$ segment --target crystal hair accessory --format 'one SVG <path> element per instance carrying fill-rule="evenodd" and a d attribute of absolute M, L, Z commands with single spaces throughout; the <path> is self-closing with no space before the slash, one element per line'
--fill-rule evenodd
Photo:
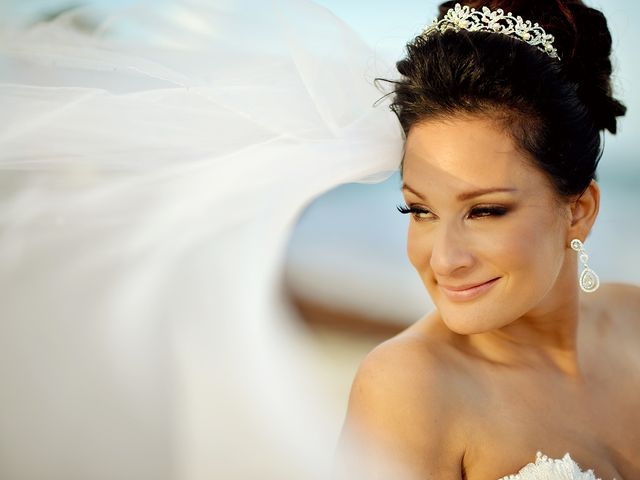
<path fill-rule="evenodd" d="M 435 19 L 432 24 L 424 28 L 420 36 L 425 37 L 436 31 L 442 33 L 450 29 L 457 31 L 462 29 L 474 32 L 480 31 L 503 34 L 530 44 L 548 55 L 552 58 L 561 60 L 553 44 L 554 38 L 552 34 L 547 34 L 543 28 L 537 23 L 532 24 L 530 20 L 524 20 L 519 16 L 515 16 L 510 12 L 505 14 L 502 8 L 492 11 L 486 6 L 479 10 L 466 6 L 462 6 L 458 3 L 454 8 L 449 9 L 441 20 Z"/>

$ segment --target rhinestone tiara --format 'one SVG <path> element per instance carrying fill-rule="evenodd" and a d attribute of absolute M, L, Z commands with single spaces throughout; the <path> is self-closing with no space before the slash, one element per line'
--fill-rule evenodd
<path fill-rule="evenodd" d="M 466 6 L 462 6 L 458 3 L 454 8 L 450 8 L 441 20 L 435 19 L 432 24 L 425 27 L 419 36 L 426 37 L 436 31 L 442 33 L 450 29 L 457 31 L 462 29 L 474 32 L 481 31 L 503 34 L 525 42 L 533 46 L 547 54 L 552 58 L 560 60 L 557 50 L 553 46 L 554 37 L 536 23 L 532 24 L 530 20 L 525 21 L 519 16 L 515 16 L 510 12 L 505 14 L 501 8 L 493 12 L 486 6 L 479 10 Z"/>

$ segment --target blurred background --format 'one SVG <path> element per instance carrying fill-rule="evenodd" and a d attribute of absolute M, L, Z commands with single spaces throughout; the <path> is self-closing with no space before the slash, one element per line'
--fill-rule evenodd
<path fill-rule="evenodd" d="M 351 381 L 361 359 L 373 346 L 398 332 L 433 308 L 425 289 L 406 258 L 405 246 L 408 218 L 395 209 L 403 201 L 400 191 L 400 177 L 398 172 L 382 183 L 343 185 L 315 200 L 300 217 L 289 244 L 284 280 L 292 303 L 324 352 L 332 373 L 324 380 L 335 402 L 345 406 Z M 606 149 L 599 168 L 599 183 L 602 191 L 601 210 L 595 226 L 586 244 L 590 257 L 589 264 L 599 274 L 602 281 L 620 281 L 640 284 L 640 251 L 636 246 L 640 233 L 640 223 L 635 218 L 640 202 L 640 164 L 637 158 L 640 141 L 640 90 L 636 84 L 640 74 L 640 67 L 635 50 L 640 42 L 640 30 L 633 27 L 640 22 L 640 12 L 633 0 L 600 0 L 586 3 L 605 12 L 613 37 L 615 94 L 628 106 L 627 116 L 620 121 L 618 136 L 605 134 Z M 438 1 L 401 0 L 380 2 L 359 0 L 316 0 L 345 21 L 385 60 L 402 58 L 405 43 L 436 16 Z M 53 18 L 68 9 L 83 4 L 136 4 L 125 0 L 66 1 L 62 0 L 0 0 L 0 29 L 27 26 L 39 20 Z M 77 28 L 92 28 L 93 20 L 88 16 Z"/>

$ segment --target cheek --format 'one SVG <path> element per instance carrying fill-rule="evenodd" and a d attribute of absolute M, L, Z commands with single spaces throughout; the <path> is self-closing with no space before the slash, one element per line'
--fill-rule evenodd
<path fill-rule="evenodd" d="M 563 243 L 563 234 L 557 223 L 555 223 L 546 216 L 531 216 L 527 222 L 520 222 L 508 238 L 509 246 L 504 252 L 505 256 L 508 255 L 513 271 L 517 272 L 521 271 L 529 276 L 532 282 L 539 280 L 544 282 L 548 281 L 548 277 L 555 275 L 562 261 Z"/>
<path fill-rule="evenodd" d="M 506 316 L 496 317 L 500 319 L 499 323 L 507 322 L 512 318 L 516 318 L 530 312 L 543 302 L 556 283 L 560 274 L 564 259 L 563 232 L 554 222 L 540 216 L 530 216 L 529 221 L 519 223 L 513 230 L 512 234 L 504 235 L 502 246 L 495 246 L 500 249 L 498 269 L 502 270 L 495 273 L 505 275 L 506 279 L 505 288 L 502 292 L 505 297 L 513 299 L 508 310 L 504 312 Z"/>
<path fill-rule="evenodd" d="M 519 216 L 474 230 L 470 228 L 466 236 L 466 246 L 480 265 L 475 266 L 487 274 L 506 275 L 524 275 L 533 280 L 533 276 L 544 282 L 556 271 L 553 265 L 561 263 L 562 235 L 556 224 L 549 220 L 548 215 L 519 215 Z M 431 271 L 430 260 L 431 256 L 433 228 L 425 228 L 411 221 L 408 229 L 407 246 L 407 255 L 410 262 L 423 278 Z"/>
<path fill-rule="evenodd" d="M 429 265 L 431 246 L 429 234 L 422 230 L 411 221 L 408 231 L 407 242 L 407 255 L 410 262 L 418 272 L 423 272 Z"/>
<path fill-rule="evenodd" d="M 535 254 L 535 249 L 531 249 L 532 241 L 535 236 L 535 229 L 525 226 L 525 228 L 519 227 L 514 222 L 506 223 L 500 225 L 488 226 L 476 229 L 470 228 L 465 235 L 464 245 L 477 261 L 484 264 L 488 263 L 500 269 L 517 268 L 528 263 Z M 430 262 L 432 250 L 432 237 L 436 232 L 437 226 L 422 229 L 420 225 L 413 223 L 409 227 L 407 241 L 407 256 L 412 265 L 422 274 L 431 269 Z M 491 268 L 488 264 L 483 266 L 487 268 Z"/>
<path fill-rule="evenodd" d="M 535 230 L 526 225 L 520 225 L 516 224 L 511 228 L 507 229 L 500 235 L 493 236 L 486 247 L 492 250 L 492 256 L 498 263 L 501 269 L 511 272 L 516 272 L 520 270 L 527 270 L 532 262 L 534 264 L 536 257 L 536 246 L 537 240 Z"/>

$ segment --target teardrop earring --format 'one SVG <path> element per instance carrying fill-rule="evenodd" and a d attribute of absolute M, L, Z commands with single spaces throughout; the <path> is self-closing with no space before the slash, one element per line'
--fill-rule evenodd
<path fill-rule="evenodd" d="M 571 240 L 571 248 L 578 252 L 583 268 L 579 278 L 579 284 L 582 290 L 588 293 L 593 292 L 599 288 L 599 276 L 587 266 L 588 255 L 585 250 L 582 242 L 578 238 Z"/>

